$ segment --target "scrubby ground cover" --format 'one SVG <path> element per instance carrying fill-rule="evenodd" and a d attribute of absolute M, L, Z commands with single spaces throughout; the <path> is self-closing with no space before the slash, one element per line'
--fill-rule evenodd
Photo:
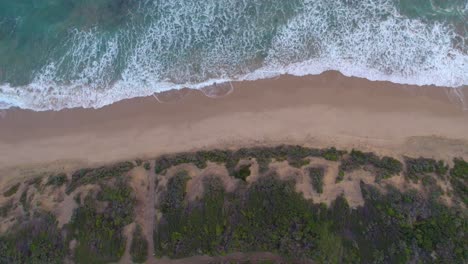
<path fill-rule="evenodd" d="M 104 185 L 95 197 L 90 194 L 84 199 L 84 203 L 75 210 L 70 223 L 66 228 L 68 234 L 67 240 L 77 240 L 77 246 L 73 253 L 75 262 L 78 263 L 113 262 L 118 261 L 123 254 L 125 249 L 125 238 L 123 234 L 123 228 L 133 221 L 134 194 L 123 178 L 118 180 L 110 185 Z M 98 203 L 105 204 L 105 207 L 101 206 Z"/>
<path fill-rule="evenodd" d="M 281 161 L 286 160 L 297 167 L 300 167 L 309 163 L 303 160 L 307 157 L 322 157 L 328 160 L 338 161 L 345 152 L 334 148 L 324 149 L 317 149 L 299 146 L 283 145 L 276 147 L 265 147 L 243 148 L 236 151 L 222 150 L 202 151 L 169 155 L 164 155 L 158 158 L 155 162 L 155 172 L 158 174 L 163 173 L 170 167 L 185 163 L 194 163 L 198 168 L 202 169 L 206 167 L 208 161 L 219 163 L 225 163 L 230 175 L 235 175 L 235 168 L 241 159 L 255 158 L 259 165 L 261 173 L 267 172 L 269 163 L 273 160 Z"/>
<path fill-rule="evenodd" d="M 144 236 L 142 229 L 140 225 L 137 225 L 133 234 L 132 242 L 131 244 L 130 253 L 132 257 L 132 261 L 136 263 L 143 263 L 147 260 L 148 252 L 148 242 Z"/>
<path fill-rule="evenodd" d="M 467 214 L 466 208 L 467 196 L 468 163 L 460 158 L 454 159 L 451 168 L 446 162 L 425 158 L 403 157 L 404 164 L 396 159 L 354 150 L 348 153 L 334 148 L 316 149 L 297 146 L 242 148 L 236 151 L 218 150 L 164 155 L 153 161 L 139 160 L 95 168 L 81 169 L 69 174 L 44 174 L 2 190 L 0 209 L 0 224 L 11 223 L 0 236 L 0 263 L 62 263 L 66 261 L 77 263 L 99 263 L 118 262 L 128 247 L 132 262 L 143 263 L 149 256 L 179 258 L 201 255 L 220 256 L 235 252 L 272 252 L 291 261 L 308 259 L 318 263 L 466 263 L 468 259 Z M 136 167 L 156 183 L 156 214 L 154 218 L 154 229 L 145 229 L 148 225 L 136 225 L 130 245 L 123 232 L 126 227 L 146 219 L 138 216 L 137 203 L 134 186 L 129 182 L 130 172 Z M 345 195 L 334 196 L 329 205 L 316 203 L 299 192 L 294 179 L 306 179 L 302 184 L 310 184 L 316 196 L 326 195 L 332 186 L 358 186 L 363 201 L 357 206 L 350 206 Z M 55 215 L 54 202 L 75 201 L 76 205 L 70 213 L 71 219 L 63 225 L 58 224 L 61 215 Z M 193 172 L 203 173 L 201 193 L 189 200 L 187 192 Z M 209 161 L 224 165 L 236 186 L 226 190 L 226 176 L 218 177 L 221 170 L 206 170 Z M 365 171 L 375 177 L 375 181 L 359 183 L 359 178 L 350 185 L 350 176 Z M 290 168 L 278 173 L 269 164 L 275 161 L 286 161 Z M 199 169 L 190 172 L 171 167 L 191 162 Z M 403 177 L 409 187 L 393 186 L 391 177 Z M 288 177 L 284 173 L 300 173 L 309 178 Z M 328 160 L 319 166 L 311 157 Z M 39 199 L 50 194 L 61 198 L 45 200 Z M 154 252 L 148 252 L 149 244 L 154 244 Z M 336 163 L 335 170 L 325 167 Z M 329 176 L 331 170 L 338 175 Z M 132 181 L 136 184 L 145 184 L 140 181 Z M 442 196 L 452 202 L 447 204 Z M 146 237 L 153 230 L 153 237 Z"/>
<path fill-rule="evenodd" d="M 381 158 L 373 153 L 367 152 L 363 152 L 353 149 L 350 154 L 341 161 L 340 171 L 343 175 L 344 173 L 363 168 L 374 172 L 377 181 L 391 177 L 397 175 L 402 171 L 403 167 L 402 163 L 394 158 L 385 156 Z"/>
<path fill-rule="evenodd" d="M 57 226 L 56 219 L 52 214 L 43 212 L 36 212 L 31 219 L 26 220 L 13 226 L 7 233 L 0 236 L 0 263 L 62 263 L 66 253 L 66 247 L 61 233 Z"/>
<path fill-rule="evenodd" d="M 74 211 L 70 222 L 60 229 L 54 213 L 44 211 L 39 202 L 34 202 L 35 196 L 40 195 L 43 186 L 60 187 L 68 183 L 67 174 L 53 174 L 48 177 L 46 183 L 42 185 L 42 177 L 27 181 L 17 202 L 21 207 L 24 214 L 15 216 L 16 223 L 4 233 L 0 235 L 0 263 L 63 263 L 66 258 L 71 259 L 76 263 L 105 263 L 118 261 L 123 254 L 125 247 L 125 239 L 122 233 L 124 226 L 132 222 L 134 218 L 134 191 L 130 188 L 124 175 L 129 165 L 124 166 L 120 164 L 115 166 L 95 169 L 87 169 L 83 179 L 76 178 L 66 187 L 70 190 L 91 183 L 99 185 L 98 191 L 88 193 L 84 198 L 82 204 L 79 195 L 74 199 L 80 204 Z M 6 217 L 9 211 L 13 210 L 14 205 L 11 199 L 2 209 L 1 217 Z"/>
<path fill-rule="evenodd" d="M 361 184 L 365 202 L 363 206 L 351 210 L 344 197 L 340 196 L 328 207 L 305 200 L 302 195 L 296 192 L 292 182 L 279 180 L 274 174 L 262 178 L 247 188 L 241 188 L 234 193 L 226 194 L 215 179 L 207 183 L 205 194 L 202 199 L 192 202 L 185 201 L 183 195 L 177 195 L 177 205 L 174 210 L 165 210 L 155 232 L 155 250 L 157 255 L 178 258 L 201 254 L 219 255 L 232 252 L 267 251 L 294 259 L 308 258 L 323 263 L 398 263 L 419 262 L 462 263 L 468 259 L 466 211 L 450 208 L 422 196 L 415 191 L 403 192 L 390 187 L 385 194 L 371 185 Z M 170 196 L 174 187 L 170 183 L 165 197 Z M 184 193 L 177 188 L 177 194 Z"/>

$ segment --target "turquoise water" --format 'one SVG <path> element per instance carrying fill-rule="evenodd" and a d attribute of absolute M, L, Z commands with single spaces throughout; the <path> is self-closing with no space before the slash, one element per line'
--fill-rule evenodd
<path fill-rule="evenodd" d="M 73 107 L 99 107 L 126 98 L 149 95 L 155 92 L 186 87 L 199 88 L 214 82 L 265 78 L 287 73 L 297 75 L 318 74 L 326 70 L 337 70 L 346 75 L 410 84 L 458 87 L 468 84 L 468 0 L 215 0 L 0 0 L 0 108 L 15 106 L 37 110 L 58 109 Z"/>

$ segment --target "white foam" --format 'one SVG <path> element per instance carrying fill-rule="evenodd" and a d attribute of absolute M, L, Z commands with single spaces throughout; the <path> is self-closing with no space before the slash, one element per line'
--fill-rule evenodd
<path fill-rule="evenodd" d="M 283 14 L 279 2 L 271 1 L 258 10 L 259 1 L 194 1 L 174 0 L 143 7 L 134 16 L 132 21 L 147 21 L 143 23 L 132 22 L 112 35 L 103 35 L 95 28 L 87 30 L 71 30 L 69 39 L 57 48 L 67 50 L 58 60 L 52 60 L 40 70 L 29 85 L 15 88 L 6 83 L 0 86 L 0 109 L 15 106 L 36 110 L 54 110 L 77 107 L 98 108 L 123 99 L 150 95 L 156 92 L 187 87 L 197 89 L 217 83 L 239 80 L 255 80 L 289 74 L 298 76 L 319 74 L 328 70 L 337 70 L 345 75 L 405 84 L 459 87 L 468 84 L 468 55 L 463 53 L 467 46 L 463 41 L 460 48 L 454 47 L 453 40 L 458 36 L 450 26 L 436 22 L 429 25 L 418 20 L 406 18 L 397 12 L 392 0 L 371 0 L 353 1 L 352 5 L 342 0 L 315 0 L 291 1 L 292 8 L 298 12 L 286 19 L 287 23 L 275 29 L 265 17 L 270 13 L 275 16 Z M 245 17 L 245 11 L 256 6 L 257 17 Z M 275 34 L 270 42 L 265 40 L 273 27 Z M 259 52 L 268 55 L 259 63 L 256 59 Z M 161 9 L 169 13 L 160 17 Z"/>

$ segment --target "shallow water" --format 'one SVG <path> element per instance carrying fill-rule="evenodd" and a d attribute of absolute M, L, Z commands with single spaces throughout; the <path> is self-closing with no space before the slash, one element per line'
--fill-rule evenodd
<path fill-rule="evenodd" d="M 0 108 L 16 106 L 38 110 L 57 109 L 69 107 L 99 107 L 126 98 L 148 95 L 165 90 L 184 87 L 199 88 L 217 82 L 265 78 L 287 73 L 296 75 L 317 74 L 327 70 L 337 70 L 346 75 L 362 77 L 372 80 L 387 80 L 398 83 L 457 87 L 468 84 L 468 0 L 204 0 L 200 1 L 186 0 L 4 0 L 0 2 Z"/>

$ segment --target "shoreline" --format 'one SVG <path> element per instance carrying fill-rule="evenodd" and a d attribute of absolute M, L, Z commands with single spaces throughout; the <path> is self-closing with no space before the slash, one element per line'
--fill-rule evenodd
<path fill-rule="evenodd" d="M 296 144 L 314 147 L 327 147 L 334 146 L 341 149 L 357 148 L 383 154 L 424 156 L 442 159 L 450 159 L 457 156 L 468 157 L 468 114 L 450 88 L 403 85 L 344 76 L 337 72 L 330 71 L 319 75 L 302 77 L 284 76 L 278 78 L 253 81 L 233 82 L 234 89 L 230 94 L 216 98 L 206 96 L 200 91 L 186 89 L 165 94 L 165 103 L 158 102 L 154 96 L 124 100 L 99 109 L 86 109 L 82 108 L 40 112 L 17 109 L 4 110 L 0 120 L 0 171 L 46 165 L 50 169 L 84 164 L 91 165 L 141 157 L 150 158 L 162 154 L 203 149 L 224 148 L 234 149 L 249 146 L 288 144 Z M 458 90 L 468 100 L 467 87 Z"/>

